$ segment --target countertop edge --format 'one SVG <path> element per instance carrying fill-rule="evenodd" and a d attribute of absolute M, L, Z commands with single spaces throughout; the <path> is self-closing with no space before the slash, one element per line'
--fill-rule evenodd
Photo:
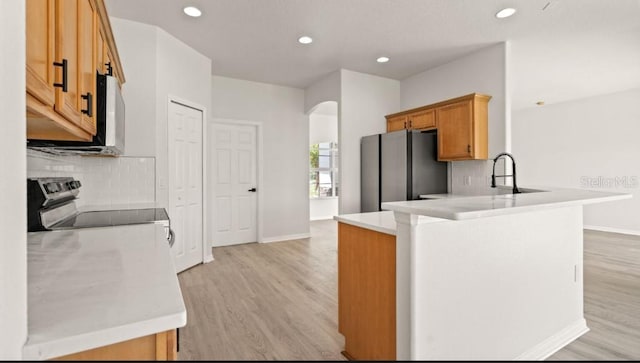
<path fill-rule="evenodd" d="M 411 214 L 454 220 L 464 220 L 511 214 L 553 208 L 566 207 L 576 205 L 585 205 L 633 198 L 631 194 L 621 193 L 612 194 L 610 195 L 563 201 L 556 201 L 531 205 L 511 207 L 510 208 L 490 209 L 476 211 L 458 212 L 451 212 L 435 209 L 434 211 L 424 207 L 416 207 L 393 205 L 396 202 L 382 203 L 382 207 L 388 210 Z M 477 198 L 476 196 L 471 198 Z"/>
<path fill-rule="evenodd" d="M 366 229 L 373 230 L 378 232 L 395 236 L 396 234 L 396 229 L 389 228 L 381 225 L 354 219 L 349 217 L 349 215 L 341 215 L 343 216 L 338 215 L 333 217 L 333 219 L 339 222 L 347 224 L 352 225 Z"/>
<path fill-rule="evenodd" d="M 130 340 L 186 326 L 186 308 L 185 310 L 161 317 L 92 332 L 34 344 L 26 343 L 23 348 L 23 359 L 28 360 L 45 360 L 64 356 L 92 349 L 119 343 Z"/>

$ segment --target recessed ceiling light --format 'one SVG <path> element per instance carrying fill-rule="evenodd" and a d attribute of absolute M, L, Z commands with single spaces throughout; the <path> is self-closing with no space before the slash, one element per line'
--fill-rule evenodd
<path fill-rule="evenodd" d="M 298 40 L 299 43 L 304 44 L 309 44 L 313 42 L 313 39 L 311 37 L 307 36 L 301 36 Z"/>
<path fill-rule="evenodd" d="M 390 59 L 387 57 L 383 56 L 376 59 L 378 60 L 375 60 L 379 63 L 384 63 L 389 62 Z"/>
<path fill-rule="evenodd" d="M 183 9 L 183 10 L 186 15 L 193 17 L 200 17 L 202 14 L 201 10 L 193 6 L 188 6 Z"/>
<path fill-rule="evenodd" d="M 505 8 L 496 13 L 495 16 L 498 18 L 506 18 L 511 16 L 516 13 L 516 9 L 512 8 Z"/>

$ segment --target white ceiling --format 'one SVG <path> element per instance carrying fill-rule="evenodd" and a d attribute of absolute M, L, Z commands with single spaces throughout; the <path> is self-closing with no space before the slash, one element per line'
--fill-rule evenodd
<path fill-rule="evenodd" d="M 513 109 L 533 106 L 536 101 L 543 100 L 547 104 L 640 87 L 640 0 L 105 0 L 111 16 L 157 25 L 212 59 L 212 74 L 295 87 L 304 88 L 331 72 L 343 68 L 400 80 L 498 42 L 509 41 L 512 49 L 510 66 L 513 82 Z M 181 10 L 185 5 L 196 5 L 204 12 L 201 18 L 188 18 Z M 507 5 L 519 10 L 510 18 L 499 20 L 493 15 Z M 314 39 L 313 44 L 305 46 L 296 42 L 300 35 L 311 35 Z M 392 59 L 388 64 L 377 64 L 374 59 L 384 54 Z"/>

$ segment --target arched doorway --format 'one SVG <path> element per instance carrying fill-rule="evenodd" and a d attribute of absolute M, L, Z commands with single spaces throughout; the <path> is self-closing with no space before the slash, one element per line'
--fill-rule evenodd
<path fill-rule="evenodd" d="M 319 104 L 309 112 L 309 196 L 310 220 L 320 220 L 329 219 L 338 214 L 339 196 L 339 158 L 338 135 L 338 104 L 334 101 L 327 101 Z"/>

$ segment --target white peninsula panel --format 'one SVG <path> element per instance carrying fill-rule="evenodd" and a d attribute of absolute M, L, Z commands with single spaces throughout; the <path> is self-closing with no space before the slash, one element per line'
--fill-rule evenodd
<path fill-rule="evenodd" d="M 398 306 L 405 306 L 404 310 L 398 311 L 399 333 L 411 337 L 403 353 L 398 343 L 398 358 L 425 360 L 480 360 L 543 359 L 589 330 L 583 317 L 582 246 L 582 206 L 569 207 L 461 221 L 442 220 L 438 223 L 412 223 L 407 214 L 398 216 L 398 248 L 410 249 L 403 254 L 410 261 L 398 261 L 398 267 L 411 266 L 405 275 L 410 275 L 409 291 L 398 295 Z M 401 237 L 411 235 L 410 243 L 402 244 Z"/>
<path fill-rule="evenodd" d="M 395 343 L 395 357 L 399 360 L 543 360 L 588 331 L 583 309 L 583 205 L 627 199 L 632 195 L 573 189 L 545 188 L 536 189 L 520 188 L 525 193 L 514 194 L 504 190 L 488 190 L 486 195 L 473 196 L 447 195 L 426 196 L 434 199 L 382 203 L 382 208 L 393 212 L 395 220 Z M 388 222 L 389 212 L 336 216 L 338 221 L 377 231 L 388 231 L 392 225 Z M 361 359 L 375 359 L 375 346 L 359 350 Z M 362 284 L 376 283 L 361 275 Z M 378 314 L 373 313 L 362 321 L 376 318 Z M 357 304 L 339 309 L 358 308 Z M 369 250 L 365 249 L 362 254 L 365 259 Z M 361 245 L 367 245 L 367 239 L 361 240 Z"/>

